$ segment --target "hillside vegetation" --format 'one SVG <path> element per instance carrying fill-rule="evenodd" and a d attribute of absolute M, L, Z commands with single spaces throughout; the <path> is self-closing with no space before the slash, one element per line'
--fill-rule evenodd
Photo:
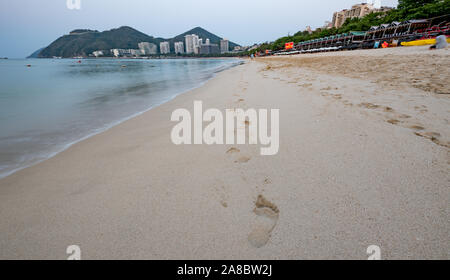
<path fill-rule="evenodd" d="M 385 13 L 373 13 L 361 18 L 348 19 L 341 28 L 323 29 L 319 29 L 310 34 L 306 31 L 299 31 L 292 36 L 288 36 L 277 39 L 275 42 L 262 44 L 260 47 L 252 52 L 263 51 L 267 49 L 272 50 L 278 50 L 284 48 L 285 43 L 292 42 L 296 43 L 349 32 L 350 31 L 366 31 L 370 29 L 370 27 L 397 21 L 399 22 L 411 19 L 426 19 L 450 14 L 450 0 L 399 0 L 399 4 L 397 8 Z"/>

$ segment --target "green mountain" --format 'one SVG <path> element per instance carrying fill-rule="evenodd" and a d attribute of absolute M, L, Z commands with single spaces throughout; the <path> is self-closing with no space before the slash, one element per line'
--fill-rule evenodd
<path fill-rule="evenodd" d="M 34 52 L 29 56 L 26 58 L 38 58 L 40 53 L 42 53 L 40 52 L 46 48 L 42 48 Z"/>
<path fill-rule="evenodd" d="M 69 58 L 79 56 L 88 56 L 93 52 L 99 50 L 122 49 L 137 49 L 140 42 L 147 42 L 156 44 L 159 47 L 160 42 L 170 41 L 172 53 L 174 50 L 174 43 L 180 41 L 185 41 L 184 36 L 188 34 L 195 34 L 204 39 L 209 38 L 212 43 L 219 44 L 221 38 L 199 27 L 193 29 L 177 36 L 171 39 L 156 38 L 145 34 L 130 27 L 125 26 L 117 29 L 101 32 L 95 30 L 81 29 L 74 30 L 67 35 L 61 37 L 39 52 L 38 57 L 44 58 L 59 57 Z M 230 42 L 230 48 L 234 48 L 237 44 Z"/>
<path fill-rule="evenodd" d="M 125 49 L 137 49 L 140 42 L 150 42 L 158 45 L 163 39 L 149 36 L 130 27 L 120 27 L 120 28 L 102 32 L 87 30 L 74 30 L 68 35 L 64 35 L 52 43 L 39 53 L 39 57 L 46 58 L 55 56 L 60 57 L 64 57 L 87 56 L 97 50 L 108 50 L 116 48 Z"/>

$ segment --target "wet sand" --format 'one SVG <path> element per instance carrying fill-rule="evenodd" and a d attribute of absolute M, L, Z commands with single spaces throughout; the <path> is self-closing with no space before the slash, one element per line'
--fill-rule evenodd
<path fill-rule="evenodd" d="M 368 259 L 367 248 L 371 245 L 380 246 L 382 259 L 448 259 L 450 228 L 449 216 L 450 194 L 449 112 L 448 77 L 449 50 L 430 52 L 424 48 L 345 52 L 258 59 L 221 73 L 202 87 L 80 143 L 44 162 L 0 180 L 0 259 L 65 259 L 68 245 L 80 245 L 83 259 Z M 274 156 L 260 156 L 260 145 L 174 145 L 169 137 L 175 123 L 169 121 L 174 109 L 185 108 L 193 112 L 193 100 L 202 100 L 204 108 L 230 109 L 237 108 L 280 108 L 280 152 Z M 420 68 L 414 67 L 418 61 L 422 61 Z"/>

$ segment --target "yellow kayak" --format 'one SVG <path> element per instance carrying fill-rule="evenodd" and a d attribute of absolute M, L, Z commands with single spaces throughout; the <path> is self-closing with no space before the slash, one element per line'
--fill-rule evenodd
<path fill-rule="evenodd" d="M 419 46 L 428 45 L 432 45 L 436 44 L 436 39 L 426 39 L 424 40 L 419 40 L 408 42 L 402 42 L 401 45 L 404 46 Z M 450 43 L 450 38 L 447 38 L 447 42 Z"/>

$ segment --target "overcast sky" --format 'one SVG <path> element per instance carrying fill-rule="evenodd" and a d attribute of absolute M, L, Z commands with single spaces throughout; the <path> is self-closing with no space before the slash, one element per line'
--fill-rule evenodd
<path fill-rule="evenodd" d="M 239 44 L 244 45 L 274 40 L 282 36 L 304 30 L 306 26 L 310 25 L 314 28 L 322 26 L 327 19 L 331 21 L 333 12 L 346 8 L 350 8 L 352 4 L 364 2 L 363 0 L 263 0 L 255 1 L 239 0 L 81 0 L 81 10 L 71 10 L 67 8 L 66 0 L 0 0 L 0 57 L 18 58 L 27 56 L 37 49 L 49 45 L 52 41 L 74 29 L 83 28 L 94 29 L 102 31 L 126 25 L 152 36 L 168 38 L 175 36 L 197 26 L 200 26 L 221 37 L 225 37 Z M 389 6 L 397 6 L 397 0 L 382 0 L 382 5 Z"/>

